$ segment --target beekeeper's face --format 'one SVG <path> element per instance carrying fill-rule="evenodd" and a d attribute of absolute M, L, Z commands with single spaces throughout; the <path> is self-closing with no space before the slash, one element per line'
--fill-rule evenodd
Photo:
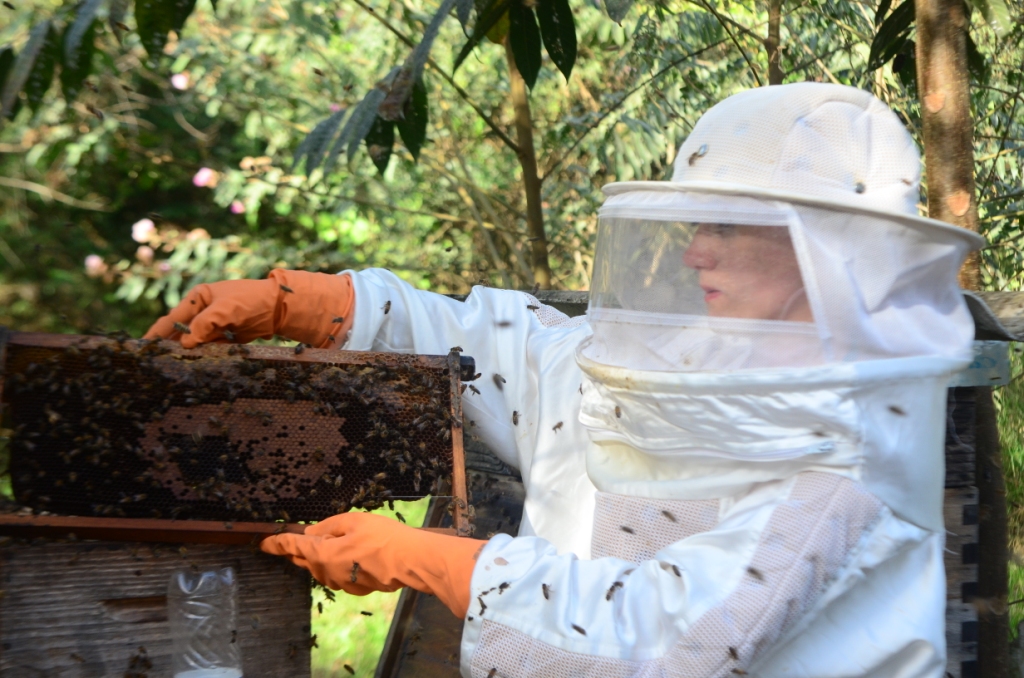
<path fill-rule="evenodd" d="M 808 305 L 797 260 L 788 231 L 785 227 L 745 226 L 718 224 L 700 224 L 683 258 L 684 265 L 697 271 L 709 316 L 811 322 L 812 315 Z"/>

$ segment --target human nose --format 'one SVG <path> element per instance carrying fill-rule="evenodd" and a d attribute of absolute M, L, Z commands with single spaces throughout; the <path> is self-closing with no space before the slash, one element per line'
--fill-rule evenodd
<path fill-rule="evenodd" d="M 683 264 L 688 267 L 697 270 L 704 270 L 713 269 L 717 262 L 717 257 L 714 255 L 713 248 L 706 235 L 698 232 L 693 239 L 683 256 Z"/>

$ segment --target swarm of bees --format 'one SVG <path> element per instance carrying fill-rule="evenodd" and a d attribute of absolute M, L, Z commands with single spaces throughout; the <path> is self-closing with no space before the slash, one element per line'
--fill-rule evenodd
<path fill-rule="evenodd" d="M 290 349 L 260 352 L 257 359 L 247 346 L 209 346 L 187 355 L 165 343 L 129 340 L 123 336 L 101 340 L 90 338 L 61 349 L 13 344 L 8 345 L 4 395 L 11 412 L 11 478 L 18 502 L 40 510 L 77 515 L 245 521 L 316 520 L 354 508 L 376 509 L 396 499 L 435 495 L 452 474 L 452 405 L 451 380 L 446 368 L 428 367 L 415 356 L 383 355 L 369 362 L 348 362 L 338 353 L 327 362 L 293 361 Z"/>

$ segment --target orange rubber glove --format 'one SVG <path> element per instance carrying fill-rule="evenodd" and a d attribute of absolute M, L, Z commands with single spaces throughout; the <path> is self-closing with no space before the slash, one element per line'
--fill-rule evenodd
<path fill-rule="evenodd" d="M 205 343 L 229 341 L 246 344 L 256 338 L 268 339 L 276 334 L 286 338 L 320 348 L 342 345 L 352 324 L 354 305 L 354 292 L 350 276 L 274 269 L 265 280 L 237 280 L 198 285 L 167 315 L 159 319 L 146 333 L 145 338 L 179 340 L 186 349 Z M 189 326 L 190 333 L 183 333 L 176 328 L 177 323 Z"/>
<path fill-rule="evenodd" d="M 464 618 L 469 607 L 471 579 L 477 556 L 487 541 L 452 536 L 410 527 L 383 516 L 351 512 L 334 516 L 307 528 L 302 535 L 285 533 L 264 538 L 260 548 L 269 554 L 286 556 L 295 564 L 305 568 L 324 586 L 356 595 L 366 595 L 374 591 L 392 591 L 407 586 L 424 593 L 436 595 L 457 617 Z"/>

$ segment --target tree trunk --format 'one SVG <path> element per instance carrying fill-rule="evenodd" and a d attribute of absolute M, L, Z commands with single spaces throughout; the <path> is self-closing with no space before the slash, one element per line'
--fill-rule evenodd
<path fill-rule="evenodd" d="M 783 83 L 783 74 L 780 64 L 780 48 L 781 44 L 780 31 L 782 0 L 769 0 L 768 25 L 768 34 L 765 43 L 768 59 L 768 69 L 769 85 L 778 85 Z"/>
<path fill-rule="evenodd" d="M 510 79 L 511 95 L 514 108 L 519 160 L 522 170 L 527 206 L 527 229 L 531 245 L 531 264 L 535 284 L 544 289 L 551 289 L 551 274 L 548 258 L 548 246 L 544 226 L 543 212 L 541 202 L 541 179 L 538 173 L 536 156 L 533 139 L 532 121 L 526 84 L 516 65 L 509 38 L 505 37 L 505 47 Z"/>
<path fill-rule="evenodd" d="M 963 0 L 915 0 L 917 31 L 916 51 L 918 75 L 918 90 L 922 114 L 929 216 L 974 231 L 979 230 L 974 178 L 973 136 L 966 48 L 968 21 Z M 966 289 L 979 289 L 978 257 L 973 253 L 960 273 L 961 286 Z"/>
<path fill-rule="evenodd" d="M 915 0 L 917 40 L 916 47 L 918 86 L 922 114 L 929 216 L 974 231 L 979 230 L 974 176 L 973 136 L 966 48 L 968 21 L 963 0 Z M 979 493 L 978 589 L 976 598 L 979 622 L 978 635 L 978 678 L 1005 678 L 1009 676 L 1007 582 L 1007 515 L 996 414 L 990 387 L 978 387 L 977 394 L 976 480 Z M 974 252 L 960 271 L 960 285 L 967 289 L 978 289 L 980 284 L 979 258 Z"/>

